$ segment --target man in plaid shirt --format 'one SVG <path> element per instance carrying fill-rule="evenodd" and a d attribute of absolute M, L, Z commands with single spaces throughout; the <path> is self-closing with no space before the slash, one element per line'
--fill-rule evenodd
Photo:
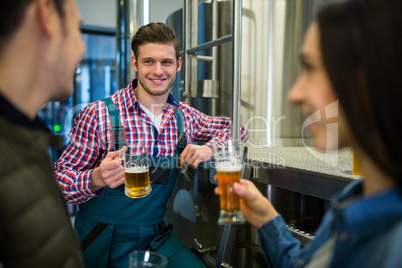
<path fill-rule="evenodd" d="M 124 195 L 124 173 L 120 158 L 123 150 L 114 150 L 112 126 L 108 108 L 102 100 L 88 105 L 75 119 L 73 128 L 70 134 L 71 140 L 61 157 L 55 164 L 55 173 L 68 202 L 79 204 L 79 211 L 75 220 L 75 227 L 82 243 L 84 259 L 87 267 L 128 267 L 128 254 L 135 249 L 151 249 L 169 258 L 168 267 L 206 267 L 176 236 L 171 233 L 171 228 L 163 221 L 166 211 L 166 203 L 171 195 L 178 172 L 178 167 L 172 167 L 168 173 L 150 172 L 152 191 L 147 197 L 132 199 Z M 110 97 L 115 105 L 124 129 L 127 145 L 146 145 L 149 157 L 164 159 L 179 155 L 177 148 L 179 131 L 177 110 L 181 110 L 184 131 L 187 138 L 186 145 L 180 156 L 180 165 L 198 166 L 202 162 L 209 161 L 212 157 L 211 144 L 221 145 L 230 138 L 231 122 L 229 118 L 212 117 L 204 114 L 185 103 L 177 101 L 170 93 L 170 89 L 182 65 L 179 43 L 171 27 L 161 23 L 151 23 L 140 28 L 132 39 L 131 44 L 134 54 L 131 61 L 133 69 L 138 73 L 138 78 L 132 80 L 130 84 Z M 241 132 L 242 141 L 247 139 L 247 131 L 242 127 Z M 193 145 L 194 141 L 204 141 L 206 145 Z"/>

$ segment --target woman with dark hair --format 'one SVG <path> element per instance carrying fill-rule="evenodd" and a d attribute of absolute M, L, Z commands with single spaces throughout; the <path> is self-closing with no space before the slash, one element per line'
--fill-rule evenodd
<path fill-rule="evenodd" d="M 314 145 L 321 150 L 336 150 L 342 147 L 353 147 L 362 167 L 364 178 L 353 182 L 334 198 L 332 206 L 327 212 L 315 235 L 315 239 L 304 247 L 289 232 L 284 221 L 272 205 L 250 181 L 242 180 L 240 184 L 235 184 L 235 190 L 242 198 L 242 212 L 245 219 L 257 228 L 261 245 L 272 267 L 402 267 L 402 256 L 401 252 L 402 240 L 402 144 L 399 140 L 402 136 L 402 121 L 399 110 L 402 103 L 402 0 L 348 0 L 329 4 L 321 8 L 318 14 L 317 21 L 312 24 L 307 32 L 300 56 L 303 70 L 288 95 L 290 101 L 301 106 L 302 112 L 308 117 L 319 112 L 323 119 L 308 126 L 313 138 Z M 327 124 L 337 123 L 339 131 L 331 131 Z M 338 116 L 325 119 L 329 112 Z"/>

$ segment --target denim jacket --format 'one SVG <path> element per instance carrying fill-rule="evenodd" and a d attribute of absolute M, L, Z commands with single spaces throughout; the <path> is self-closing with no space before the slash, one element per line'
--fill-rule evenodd
<path fill-rule="evenodd" d="M 315 239 L 303 247 L 297 239 L 293 238 L 281 216 L 276 217 L 259 228 L 258 233 L 261 246 L 272 267 L 303 267 L 308 264 L 313 254 L 334 234 L 335 242 L 329 267 L 402 267 L 402 190 L 396 187 L 367 198 L 362 196 L 362 181 L 358 180 L 351 183 L 339 194 L 335 196 L 332 206 L 327 212 L 315 235 Z"/>

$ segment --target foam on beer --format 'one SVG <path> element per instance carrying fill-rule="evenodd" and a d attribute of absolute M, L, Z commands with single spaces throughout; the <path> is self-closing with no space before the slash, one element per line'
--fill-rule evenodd
<path fill-rule="evenodd" d="M 233 172 L 240 171 L 242 169 L 241 164 L 231 163 L 227 162 L 223 162 L 221 163 L 216 163 L 215 166 L 216 171 L 227 172 Z"/>
<path fill-rule="evenodd" d="M 144 166 L 137 166 L 135 167 L 125 168 L 125 172 L 128 173 L 143 173 L 148 171 L 148 168 Z"/>

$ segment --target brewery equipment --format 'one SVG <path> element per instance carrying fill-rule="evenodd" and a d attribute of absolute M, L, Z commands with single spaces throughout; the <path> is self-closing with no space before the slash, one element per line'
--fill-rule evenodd
<path fill-rule="evenodd" d="M 166 18 L 166 23 L 174 28 L 182 48 L 181 55 L 184 60 L 182 70 L 177 76 L 171 91 L 177 99 L 188 102 L 192 106 L 209 115 L 231 117 L 234 125 L 232 135 L 238 138 L 239 123 L 247 128 L 249 133 L 247 162 L 241 177 L 253 180 L 262 193 L 267 196 L 289 224 L 295 236 L 305 243 L 311 240 L 332 195 L 353 178 L 338 175 L 341 168 L 349 168 L 350 151 L 326 157 L 311 154 L 309 135 L 302 132 L 303 118 L 298 109 L 287 102 L 286 95 L 299 73 L 298 55 L 305 31 L 314 18 L 315 9 L 325 0 L 183 0 L 184 8 L 176 11 Z M 174 194 L 168 204 L 168 211 L 165 220 L 174 226 L 173 232 L 182 239 L 187 247 L 197 250 L 210 267 L 267 267 L 266 259 L 258 245 L 256 230 L 248 224 L 223 227 L 217 225 L 219 213 L 219 199 L 213 191 L 217 184 L 212 180 L 215 171 L 206 163 L 194 170 L 188 170 L 177 179 Z"/>
<path fill-rule="evenodd" d="M 259 180 L 259 175 L 264 178 L 263 171 L 257 172 L 262 162 L 258 160 L 268 158 L 270 148 L 288 148 L 311 144 L 308 135 L 301 132 L 303 120 L 298 108 L 289 104 L 286 98 L 287 92 L 295 80 L 300 70 L 298 55 L 305 31 L 313 19 L 314 13 L 321 0 L 244 0 L 240 1 L 218 0 L 214 1 L 198 0 L 185 0 L 184 10 L 178 10 L 167 17 L 166 23 L 173 26 L 179 37 L 183 48 L 184 67 L 174 93 L 180 93 L 176 97 L 187 102 L 207 114 L 231 117 L 235 125 L 234 129 L 238 129 L 237 121 L 247 128 L 249 133 L 249 141 L 245 144 L 249 149 L 249 164 L 243 176 L 254 180 L 258 188 L 278 206 L 285 219 L 300 221 L 304 215 L 313 215 L 316 220 L 312 223 L 305 220 L 304 224 L 314 228 L 325 210 L 327 200 L 268 184 L 266 179 Z M 216 225 L 219 208 L 218 198 L 212 194 L 215 185 L 211 180 L 211 170 L 201 167 L 196 172 L 198 190 L 207 202 L 209 221 L 204 221 L 199 218 L 194 223 L 181 224 L 187 219 L 168 212 L 167 219 L 172 221 L 181 230 L 175 233 L 185 241 L 186 246 L 194 247 L 194 236 L 205 248 L 218 246 L 220 251 L 213 256 L 216 263 L 227 261 L 234 266 L 245 267 L 244 261 L 248 258 L 247 267 L 267 267 L 259 247 L 255 229 L 247 224 L 238 228 L 234 226 L 224 229 Z M 177 186 L 180 190 L 193 188 L 190 181 L 178 178 Z M 257 160 L 253 154 L 256 150 L 264 155 Z M 299 235 L 308 241 L 313 236 Z M 189 236 L 180 235 L 186 229 Z M 273 152 L 270 160 L 276 156 Z"/>

